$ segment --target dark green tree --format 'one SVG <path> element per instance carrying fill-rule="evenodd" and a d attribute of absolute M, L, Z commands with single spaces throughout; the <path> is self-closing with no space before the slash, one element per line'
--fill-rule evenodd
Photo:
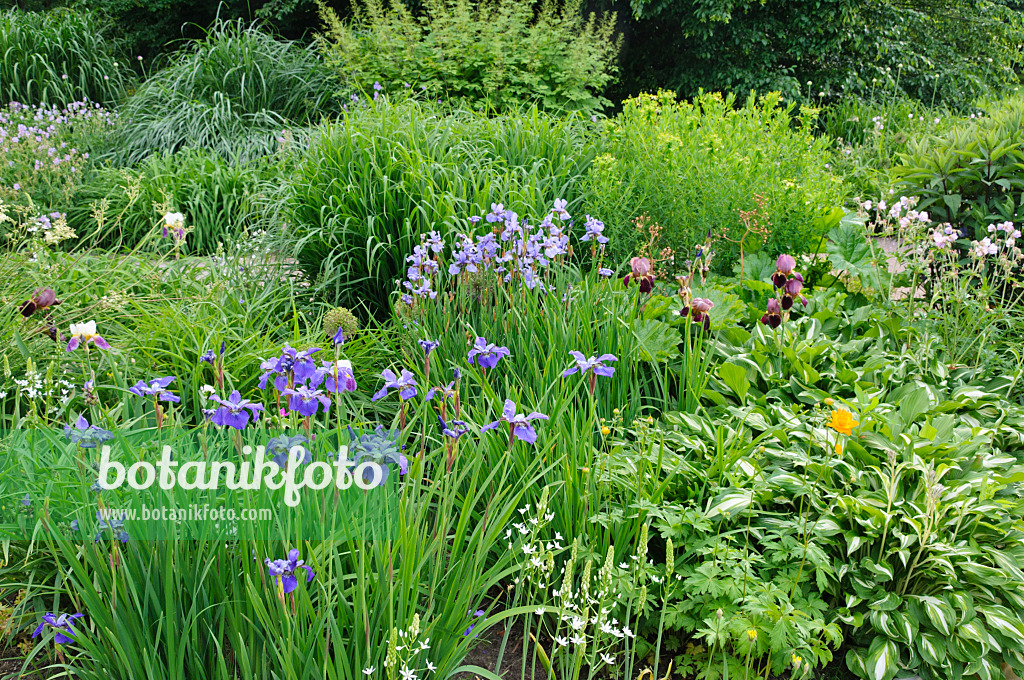
<path fill-rule="evenodd" d="M 704 90 L 759 91 L 778 90 L 788 98 L 833 97 L 852 94 L 868 96 L 895 90 L 926 102 L 967 104 L 971 98 L 1015 80 L 1020 58 L 1022 16 L 1020 3 L 1015 0 L 629 0 L 636 22 L 627 38 L 622 80 L 634 91 L 661 86 L 674 88 L 685 96 Z"/>

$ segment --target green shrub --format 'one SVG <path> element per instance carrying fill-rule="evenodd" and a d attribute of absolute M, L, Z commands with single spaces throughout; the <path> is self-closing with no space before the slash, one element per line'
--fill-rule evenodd
<path fill-rule="evenodd" d="M 154 152 L 193 148 L 209 149 L 227 157 L 249 159 L 272 152 L 282 129 L 293 123 L 303 124 L 333 111 L 332 94 L 337 85 L 314 51 L 290 42 L 280 41 L 255 28 L 243 28 L 242 23 L 219 23 L 211 29 L 206 40 L 196 42 L 179 54 L 174 63 L 151 78 L 125 104 L 121 111 L 125 124 L 122 137 L 112 150 L 115 160 L 124 163 L 134 163 Z"/>
<path fill-rule="evenodd" d="M 622 113 L 608 122 L 601 143 L 601 153 L 590 172 L 586 212 L 601 216 L 608 226 L 613 254 L 621 260 L 636 252 L 639 236 L 630 221 L 644 215 L 662 227 L 661 245 L 673 249 L 678 267 L 697 243 L 704 243 L 708 233 L 738 241 L 744 234 L 740 211 L 760 210 L 761 227 L 768 225 L 766 249 L 775 252 L 805 253 L 817 249 L 823 235 L 838 221 L 845 190 L 841 179 L 828 172 L 828 141 L 811 136 L 812 109 L 793 117 L 793 105 L 782 107 L 777 95 L 749 99 L 737 107 L 734 95 L 702 94 L 691 103 L 677 102 L 674 93 L 664 91 L 626 100 Z M 738 245 L 723 238 L 717 247 L 719 267 L 738 259 Z M 744 238 L 744 250 L 749 253 L 760 245 L 758 238 Z"/>
<path fill-rule="evenodd" d="M 387 10 L 382 0 L 354 2 L 355 22 L 344 24 L 331 9 L 322 4 L 321 14 L 327 29 L 324 44 L 330 60 L 352 86 L 369 92 L 377 82 L 385 89 L 420 88 L 478 108 L 492 108 L 502 111 L 532 101 L 543 109 L 581 111 L 590 114 L 610 103 L 600 94 L 612 80 L 621 39 L 614 35 L 614 15 L 582 17 L 579 0 L 528 2 L 513 0 L 429 0 L 423 3 L 423 14 L 417 15 L 401 0 L 394 0 Z"/>
<path fill-rule="evenodd" d="M 849 185 L 853 196 L 876 201 L 885 197 L 894 180 L 891 175 L 892 167 L 899 163 L 899 155 L 906 152 L 913 141 L 925 135 L 947 132 L 957 120 L 957 114 L 942 108 L 931 108 L 906 97 L 894 96 L 884 103 L 851 97 L 840 100 L 822 109 L 819 126 L 820 131 L 834 141 L 835 153 L 832 163 L 833 168 Z"/>
<path fill-rule="evenodd" d="M 188 150 L 173 154 L 168 153 L 151 156 L 136 169 L 103 168 L 96 171 L 75 194 L 67 211 L 69 224 L 79 237 L 79 243 L 104 247 L 124 246 L 132 247 L 161 236 L 162 214 L 168 211 L 184 213 L 186 225 L 193 229 L 187 236 L 187 252 L 213 252 L 228 233 L 240 233 L 252 223 L 251 200 L 258 189 L 258 180 L 269 173 L 268 161 L 252 161 L 248 163 L 231 163 L 212 153 L 198 150 Z"/>
<path fill-rule="evenodd" d="M 290 182 L 285 235 L 303 269 L 329 299 L 348 308 L 364 304 L 374 311 L 386 310 L 394 281 L 406 271 L 405 259 L 422 234 L 435 228 L 443 233 L 465 228 L 467 216 L 485 214 L 493 201 L 524 214 L 542 213 L 557 197 L 569 200 L 570 210 L 579 204 L 579 192 L 593 156 L 584 125 L 577 118 L 555 118 L 536 111 L 490 117 L 464 109 L 445 114 L 411 100 L 394 105 L 384 99 L 354 108 L 339 123 L 322 126 Z"/>
<path fill-rule="evenodd" d="M 920 197 L 916 209 L 928 212 L 933 222 L 951 224 L 969 238 L 984 239 L 989 223 L 1005 220 L 1017 222 L 1024 220 L 1024 170 L 1024 97 L 1017 95 L 990 106 L 987 114 L 963 119 L 944 134 L 927 136 L 912 142 L 893 173 L 901 179 L 900 193 Z"/>
<path fill-rule="evenodd" d="M 110 103 L 122 98 L 132 81 L 132 74 L 123 61 L 118 63 L 114 47 L 106 35 L 105 27 L 92 14 L 60 9 L 44 13 L 34 13 L 11 10 L 0 14 L 0 102 L 16 101 L 28 104 L 62 105 L 81 100 Z"/>

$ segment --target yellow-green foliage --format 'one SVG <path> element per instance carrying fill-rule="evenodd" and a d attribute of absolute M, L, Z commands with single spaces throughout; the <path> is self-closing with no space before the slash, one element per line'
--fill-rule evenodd
<path fill-rule="evenodd" d="M 586 209 L 606 222 L 614 253 L 622 259 L 634 253 L 638 244 L 633 219 L 646 214 L 646 223 L 657 223 L 662 228 L 660 245 L 674 249 L 677 265 L 690 257 L 695 245 L 705 242 L 708 232 L 717 238 L 718 264 L 727 265 L 738 255 L 736 244 L 745 231 L 739 211 L 752 211 L 762 201 L 758 217 L 762 227 L 767 226 L 767 248 L 773 256 L 780 252 L 802 253 L 818 246 L 823 235 L 838 222 L 846 190 L 841 179 L 829 171 L 829 141 L 811 134 L 816 111 L 805 107 L 798 115 L 774 93 L 737 102 L 735 95 L 701 94 L 691 102 L 677 101 L 675 93 L 644 94 L 624 102 L 623 111 L 606 125 L 597 162 L 591 168 Z M 747 237 L 743 248 L 747 254 L 761 245 L 759 239 Z"/>
<path fill-rule="evenodd" d="M 332 9 L 321 3 L 321 16 L 327 29 L 322 43 L 329 59 L 353 87 L 369 93 L 377 82 L 385 91 L 424 90 L 432 97 L 445 96 L 481 108 L 492 107 L 502 111 L 525 103 L 537 103 L 541 108 L 592 113 L 610 103 L 600 94 L 613 79 L 621 40 L 615 33 L 615 14 L 583 16 L 579 0 L 545 0 L 538 4 L 516 0 L 425 0 L 422 13 L 415 13 L 400 0 L 386 4 L 381 0 L 355 0 L 353 23 L 342 22 Z"/>

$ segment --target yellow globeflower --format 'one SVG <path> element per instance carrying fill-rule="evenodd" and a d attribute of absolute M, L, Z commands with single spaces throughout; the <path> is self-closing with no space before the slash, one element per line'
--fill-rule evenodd
<path fill-rule="evenodd" d="M 832 418 L 827 426 L 842 434 L 850 435 L 853 427 L 859 426 L 859 421 L 855 420 L 852 414 L 848 411 L 844 409 L 840 409 L 832 412 Z"/>
<path fill-rule="evenodd" d="M 606 426 L 602 426 L 601 429 L 601 434 L 605 436 L 609 435 L 611 433 L 611 429 L 610 428 Z"/>
<path fill-rule="evenodd" d="M 748 629 L 746 632 L 748 639 L 752 642 L 756 640 L 758 635 L 756 630 L 752 629 Z"/>

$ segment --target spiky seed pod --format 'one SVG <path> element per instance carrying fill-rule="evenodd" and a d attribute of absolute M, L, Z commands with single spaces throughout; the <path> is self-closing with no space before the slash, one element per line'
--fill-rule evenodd
<path fill-rule="evenodd" d="M 337 307 L 330 310 L 324 315 L 323 322 L 323 327 L 325 334 L 329 337 L 333 337 L 340 328 L 343 332 L 345 338 L 352 338 L 360 329 L 360 325 L 358 320 L 352 312 L 346 308 L 342 307 Z"/>

